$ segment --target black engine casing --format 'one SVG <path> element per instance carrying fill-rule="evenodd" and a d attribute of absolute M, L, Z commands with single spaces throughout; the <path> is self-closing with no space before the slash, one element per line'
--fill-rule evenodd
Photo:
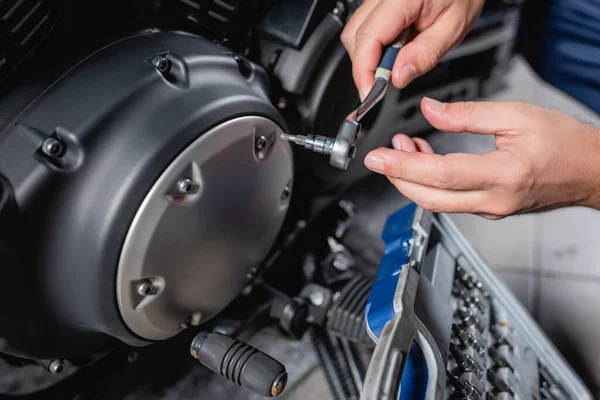
<path fill-rule="evenodd" d="M 217 124 L 236 116 L 255 115 L 270 119 L 285 129 L 285 123 L 268 99 L 268 79 L 262 69 L 199 37 L 187 34 L 150 31 L 114 43 L 90 56 L 46 90 L 0 133 L 0 259 L 5 285 L 0 295 L 1 352 L 24 357 L 43 359 L 91 354 L 108 346 L 115 338 L 132 345 L 147 344 L 127 330 L 119 314 L 115 296 L 115 275 L 121 247 L 134 215 L 149 189 L 168 164 L 192 141 Z M 52 136 L 66 143 L 66 152 L 60 157 L 48 157 L 41 150 L 42 141 Z M 148 62 L 159 53 L 171 61 L 171 68 L 163 74 Z M 0 106 L 17 100 L 7 96 Z"/>

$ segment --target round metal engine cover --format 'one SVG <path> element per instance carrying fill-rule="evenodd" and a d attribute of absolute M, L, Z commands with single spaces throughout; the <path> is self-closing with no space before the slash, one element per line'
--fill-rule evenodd
<path fill-rule="evenodd" d="M 184 322 L 197 324 L 213 317 L 237 296 L 247 282 L 247 274 L 265 258 L 278 233 L 287 211 L 293 165 L 291 148 L 279 139 L 282 129 L 270 120 L 260 117 L 246 116 L 224 122 L 201 136 L 182 152 L 161 175 L 143 201 L 128 232 L 119 261 L 117 277 L 117 295 L 120 311 L 127 326 L 137 335 L 150 340 L 161 340 L 173 336 L 185 326 Z"/>

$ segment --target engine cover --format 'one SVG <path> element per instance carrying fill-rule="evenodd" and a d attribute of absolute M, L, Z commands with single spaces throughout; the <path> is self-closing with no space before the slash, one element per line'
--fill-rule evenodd
<path fill-rule="evenodd" d="M 134 346 L 174 336 L 186 323 L 199 324 L 213 317 L 240 293 L 247 281 L 248 272 L 263 260 L 271 248 L 286 215 L 293 171 L 291 147 L 278 139 L 285 123 L 268 99 L 268 80 L 262 69 L 201 38 L 182 33 L 148 32 L 118 41 L 93 54 L 52 85 L 0 133 L 0 193 L 9 198 L 0 202 L 11 213 L 0 212 L 0 252 L 6 289 L 0 296 L 0 314 L 7 317 L 0 328 L 2 351 L 16 355 L 38 358 L 87 354 L 105 347 L 113 337 Z"/>
<path fill-rule="evenodd" d="M 216 314 L 238 294 L 246 282 L 250 268 L 260 263 L 273 243 L 284 217 L 288 202 L 291 173 L 291 153 L 278 139 L 282 131 L 273 121 L 261 117 L 247 116 L 229 120 L 208 131 L 189 146 L 172 162 L 155 183 L 137 212 L 124 244 L 117 274 L 117 296 L 121 313 L 128 327 L 138 335 L 148 339 L 158 340 L 170 337 L 189 324 L 198 324 Z"/>

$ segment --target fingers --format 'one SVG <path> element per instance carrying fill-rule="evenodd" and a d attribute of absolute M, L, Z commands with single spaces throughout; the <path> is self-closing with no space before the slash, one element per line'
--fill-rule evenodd
<path fill-rule="evenodd" d="M 353 67 L 353 74 L 356 85 L 362 98 L 366 97 L 374 82 L 374 75 L 382 54 L 382 47 L 393 42 L 403 29 L 413 23 L 419 15 L 420 9 L 418 2 L 402 2 L 381 0 L 375 5 L 356 31 L 354 42 L 354 50 L 351 56 Z"/>
<path fill-rule="evenodd" d="M 492 153 L 482 155 L 476 154 L 464 154 L 460 153 L 444 155 L 440 155 L 406 151 L 400 151 L 384 148 L 380 148 L 369 153 L 365 159 L 365 164 L 369 169 L 392 178 L 440 189 L 463 190 L 476 190 L 489 188 L 503 178 L 502 159 L 500 154 Z"/>
<path fill-rule="evenodd" d="M 392 84 L 398 88 L 403 88 L 418 76 L 430 71 L 451 48 L 458 43 L 462 35 L 462 30 L 460 26 L 463 20 L 462 16 L 455 16 L 454 14 L 446 13 L 431 26 L 421 32 L 409 43 L 400 51 L 394 65 L 392 75 Z"/>
<path fill-rule="evenodd" d="M 428 142 L 423 139 L 419 138 L 413 138 L 413 140 L 417 146 L 417 150 L 423 153 L 430 154 L 434 154 L 434 150 L 433 149 L 429 144 Z"/>
<path fill-rule="evenodd" d="M 442 103 L 434 99 L 424 98 L 421 103 L 422 113 L 432 126 L 441 131 L 458 133 L 463 132 L 482 134 L 496 134 L 500 135 L 512 133 L 523 121 L 529 120 L 534 112 L 533 107 L 522 102 L 470 102 Z"/>
<path fill-rule="evenodd" d="M 413 152 L 417 151 L 417 146 L 415 142 L 411 138 L 407 136 L 402 134 L 397 134 L 399 135 L 395 135 L 392 141 L 393 148 L 397 150 L 402 150 L 408 152 Z"/>
<path fill-rule="evenodd" d="M 353 74 L 353 78 L 360 95 L 361 101 L 367 96 L 370 89 L 373 85 L 374 81 L 374 74 L 367 74 L 363 71 L 357 68 L 356 61 L 360 64 L 360 60 L 357 60 L 355 48 L 356 48 L 356 39 L 357 31 L 371 12 L 378 4 L 380 0 L 372 0 L 370 1 L 366 1 L 356 10 L 343 31 L 341 37 L 342 42 L 348 53 L 352 62 Z"/>
<path fill-rule="evenodd" d="M 411 152 L 417 151 L 429 154 L 433 154 L 434 152 L 430 145 L 423 139 L 419 138 L 411 138 L 406 135 L 402 134 L 396 134 L 392 140 L 393 149 L 400 150 Z"/>
<path fill-rule="evenodd" d="M 418 184 L 397 179 L 390 178 L 390 180 L 402 194 L 424 209 L 434 212 L 459 213 L 478 213 L 485 208 L 486 198 L 485 192 L 477 191 L 455 191 L 445 190 L 424 186 Z"/>

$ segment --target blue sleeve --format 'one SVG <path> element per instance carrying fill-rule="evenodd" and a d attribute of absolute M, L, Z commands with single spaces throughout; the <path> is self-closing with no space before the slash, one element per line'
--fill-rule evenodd
<path fill-rule="evenodd" d="M 537 43 L 538 48 L 532 65 L 541 78 L 573 97 L 596 112 L 600 114 L 600 0 L 548 0 L 543 27 L 543 32 L 538 36 L 543 40 Z"/>

